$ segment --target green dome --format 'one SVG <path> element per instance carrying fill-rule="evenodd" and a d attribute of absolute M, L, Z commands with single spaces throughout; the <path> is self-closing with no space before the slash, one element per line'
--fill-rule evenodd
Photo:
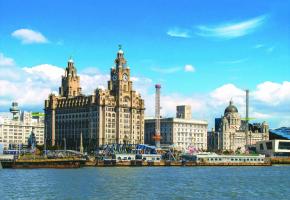
<path fill-rule="evenodd" d="M 232 101 L 230 101 L 229 106 L 225 109 L 224 114 L 229 113 L 238 113 L 238 110 L 236 106 L 234 106 Z"/>

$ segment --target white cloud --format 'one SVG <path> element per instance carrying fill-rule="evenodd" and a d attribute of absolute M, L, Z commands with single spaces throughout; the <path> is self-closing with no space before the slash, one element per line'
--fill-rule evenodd
<path fill-rule="evenodd" d="M 80 76 L 80 81 L 82 89 L 82 92 L 85 94 L 92 94 L 96 88 L 100 88 L 103 89 L 107 87 L 107 82 L 109 79 L 109 75 L 105 74 L 89 74 L 91 75 L 85 74 L 79 74 Z"/>
<path fill-rule="evenodd" d="M 251 114 L 251 118 L 264 119 L 264 120 L 269 119 L 273 116 L 272 115 L 258 112 L 252 112 Z"/>
<path fill-rule="evenodd" d="M 18 77 L 9 76 L 8 78 L 2 77 L 0 75 L 0 105 L 6 106 L 8 107 L 12 101 L 17 101 L 23 107 L 32 106 L 36 106 L 42 109 L 43 107 L 44 101 L 50 93 L 57 93 L 58 89 L 61 84 L 61 76 L 64 75 L 64 67 L 60 67 L 49 64 L 42 64 L 37 66 L 18 68 L 14 68 L 14 73 L 21 75 Z M 100 72 L 94 68 L 87 68 L 79 73 L 82 90 L 83 93 L 89 95 L 93 93 L 96 88 L 101 88 L 103 89 L 107 87 L 107 81 L 110 79 L 109 74 L 105 74 Z M 149 93 L 148 89 L 153 85 L 152 80 L 148 78 L 144 77 L 133 77 L 131 78 L 134 83 L 136 91 L 142 94 L 145 93 Z"/>
<path fill-rule="evenodd" d="M 290 102 L 290 83 L 289 81 L 285 81 L 282 83 L 276 83 L 268 81 L 258 85 L 256 90 L 254 93 L 254 95 L 255 99 L 261 102 L 265 103 L 269 105 L 274 106 L 281 104 L 281 103 Z M 290 107 L 290 103 L 288 103 L 289 105 Z"/>
<path fill-rule="evenodd" d="M 161 95 L 161 102 L 162 108 L 161 113 L 163 117 L 175 117 L 175 109 L 177 105 L 186 104 L 191 105 L 192 109 L 193 117 L 197 119 L 204 119 L 208 121 L 210 128 L 214 126 L 214 118 L 221 116 L 229 102 L 232 99 L 234 103 L 237 107 L 242 118 L 245 117 L 245 97 L 246 95 L 244 90 L 232 84 L 225 84 L 208 93 L 200 94 L 193 93 L 192 95 L 186 96 L 177 93 L 173 94 Z M 272 127 L 279 127 L 279 120 L 283 120 L 283 125 L 290 121 L 283 119 L 285 115 L 284 109 L 285 105 L 290 107 L 290 91 L 289 86 L 290 82 L 278 83 L 271 83 L 277 86 L 276 89 L 268 91 L 268 90 L 261 89 L 261 85 L 265 86 L 269 83 L 265 82 L 258 85 L 256 90 L 250 91 L 250 117 L 255 118 L 255 122 L 269 121 Z M 154 116 L 154 93 L 150 95 L 145 94 L 146 115 Z M 279 99 L 278 104 L 271 108 L 272 100 L 268 99 L 270 95 L 273 98 Z M 260 101 L 260 98 L 265 100 L 267 101 Z M 277 92 L 277 88 L 279 88 L 279 92 Z M 289 122 L 287 126 L 290 126 Z"/>
<path fill-rule="evenodd" d="M 244 36 L 254 31 L 265 22 L 267 16 L 263 15 L 258 17 L 244 21 L 236 23 L 230 23 L 213 26 L 208 26 L 204 25 L 200 26 L 197 27 L 199 31 L 199 32 L 196 33 L 201 36 L 208 37 L 214 37 L 228 39 L 240 37 Z"/>
<path fill-rule="evenodd" d="M 189 31 L 185 29 L 181 29 L 177 27 L 173 27 L 175 28 L 172 28 L 167 31 L 167 35 L 171 36 L 172 37 L 188 38 L 190 37 L 189 32 Z"/>
<path fill-rule="evenodd" d="M 6 107 L 8 109 L 12 101 L 18 101 L 22 108 L 33 106 L 39 108 L 39 110 L 43 109 L 44 101 L 50 93 L 57 91 L 61 83 L 61 77 L 64 73 L 64 68 L 48 64 L 43 64 L 31 67 L 19 68 L 14 72 L 21 75 L 16 79 L 0 79 L 0 104 L 2 108 Z M 245 114 L 245 91 L 233 84 L 225 84 L 206 93 L 198 94 L 194 92 L 190 95 L 185 95 L 178 93 L 170 93 L 164 94 L 161 88 L 161 104 L 162 108 L 161 113 L 163 117 L 175 117 L 175 110 L 177 105 L 186 104 L 191 105 L 193 115 L 195 119 L 204 119 L 209 121 L 209 128 L 213 127 L 214 118 L 222 115 L 230 100 L 233 99 L 234 102 L 243 118 Z M 272 122 L 277 126 L 279 125 L 279 119 L 285 118 L 282 124 L 287 125 L 287 110 L 285 114 L 285 108 L 290 107 L 290 82 L 286 81 L 278 83 L 268 81 L 259 84 L 250 94 L 250 117 L 256 118 L 257 121 L 266 120 Z M 146 108 L 145 112 L 147 116 L 154 116 L 155 93 L 154 86 L 154 82 L 150 79 L 146 77 L 130 77 L 134 84 L 133 88 L 145 99 L 145 104 Z M 84 94 L 92 94 L 97 87 L 102 88 L 106 88 L 109 77 L 108 73 L 103 73 L 93 68 L 84 70 L 79 73 Z"/>
<path fill-rule="evenodd" d="M 186 66 L 185 64 L 184 71 L 189 72 L 195 72 L 195 67 L 189 64 L 187 64 Z"/>
<path fill-rule="evenodd" d="M 43 108 L 44 101 L 48 96 L 48 94 L 58 89 L 61 82 L 61 77 L 64 73 L 63 69 L 59 67 L 47 64 L 38 65 L 38 66 L 19 68 L 14 68 L 14 73 L 21 75 L 19 77 L 15 76 L 13 80 L 11 77 L 5 79 L 1 77 L 0 90 L 0 94 L 2 102 L 9 102 L 9 105 L 13 101 L 17 101 L 20 105 L 25 106 L 37 106 Z"/>
<path fill-rule="evenodd" d="M 16 38 L 20 40 L 21 40 L 22 44 L 42 43 L 47 43 L 48 41 L 46 37 L 41 33 L 30 29 L 17 29 L 19 30 L 15 30 L 11 35 Z"/>
<path fill-rule="evenodd" d="M 237 87 L 233 84 L 226 84 L 222 86 L 218 88 L 217 88 L 209 94 L 213 101 L 211 102 L 213 106 L 218 106 L 228 104 L 228 102 L 232 99 L 235 103 L 239 104 L 243 104 L 244 101 L 245 91 Z"/>
<path fill-rule="evenodd" d="M 0 67 L 10 67 L 15 65 L 15 63 L 13 59 L 8 57 L 5 57 L 3 53 L 0 53 Z"/>
<path fill-rule="evenodd" d="M 52 83 L 55 82 L 57 83 L 60 82 L 61 75 L 64 75 L 64 70 L 63 68 L 48 64 L 43 64 L 32 67 L 25 67 L 22 69 L 26 72 L 31 75 L 30 77 L 35 80 L 37 80 L 41 79 L 43 82 L 47 81 Z"/>

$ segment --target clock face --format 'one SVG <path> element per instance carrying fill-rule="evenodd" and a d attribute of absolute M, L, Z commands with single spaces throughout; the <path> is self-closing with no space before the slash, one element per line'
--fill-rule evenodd
<path fill-rule="evenodd" d="M 117 75 L 115 73 L 112 78 L 114 82 L 115 81 L 117 80 Z"/>
<path fill-rule="evenodd" d="M 128 75 L 127 74 L 123 74 L 123 80 L 126 81 L 128 80 Z"/>

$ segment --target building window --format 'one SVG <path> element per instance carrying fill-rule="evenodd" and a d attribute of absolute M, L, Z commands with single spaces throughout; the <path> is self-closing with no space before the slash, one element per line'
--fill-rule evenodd
<path fill-rule="evenodd" d="M 272 142 L 266 142 L 266 145 L 268 150 L 272 150 Z"/>
<path fill-rule="evenodd" d="M 279 142 L 278 149 L 290 150 L 290 142 Z"/>

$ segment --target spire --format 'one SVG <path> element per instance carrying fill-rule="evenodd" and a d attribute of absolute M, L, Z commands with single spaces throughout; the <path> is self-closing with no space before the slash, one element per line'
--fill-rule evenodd
<path fill-rule="evenodd" d="M 72 60 L 72 56 L 70 56 L 68 62 L 69 63 L 74 63 L 73 58 Z"/>
<path fill-rule="evenodd" d="M 126 59 L 124 57 L 124 53 L 122 49 L 122 45 L 118 45 L 119 49 L 117 53 L 117 58 L 115 59 L 115 63 L 117 68 L 124 67 L 126 66 Z"/>
<path fill-rule="evenodd" d="M 76 72 L 76 68 L 74 66 L 74 62 L 72 58 L 72 57 L 71 55 L 68 61 L 68 65 L 66 69 L 66 75 L 68 76 L 72 76 L 73 77 L 77 75 Z"/>
<path fill-rule="evenodd" d="M 122 45 L 120 44 L 118 45 L 119 49 L 118 54 L 124 54 L 123 50 L 122 49 Z"/>

